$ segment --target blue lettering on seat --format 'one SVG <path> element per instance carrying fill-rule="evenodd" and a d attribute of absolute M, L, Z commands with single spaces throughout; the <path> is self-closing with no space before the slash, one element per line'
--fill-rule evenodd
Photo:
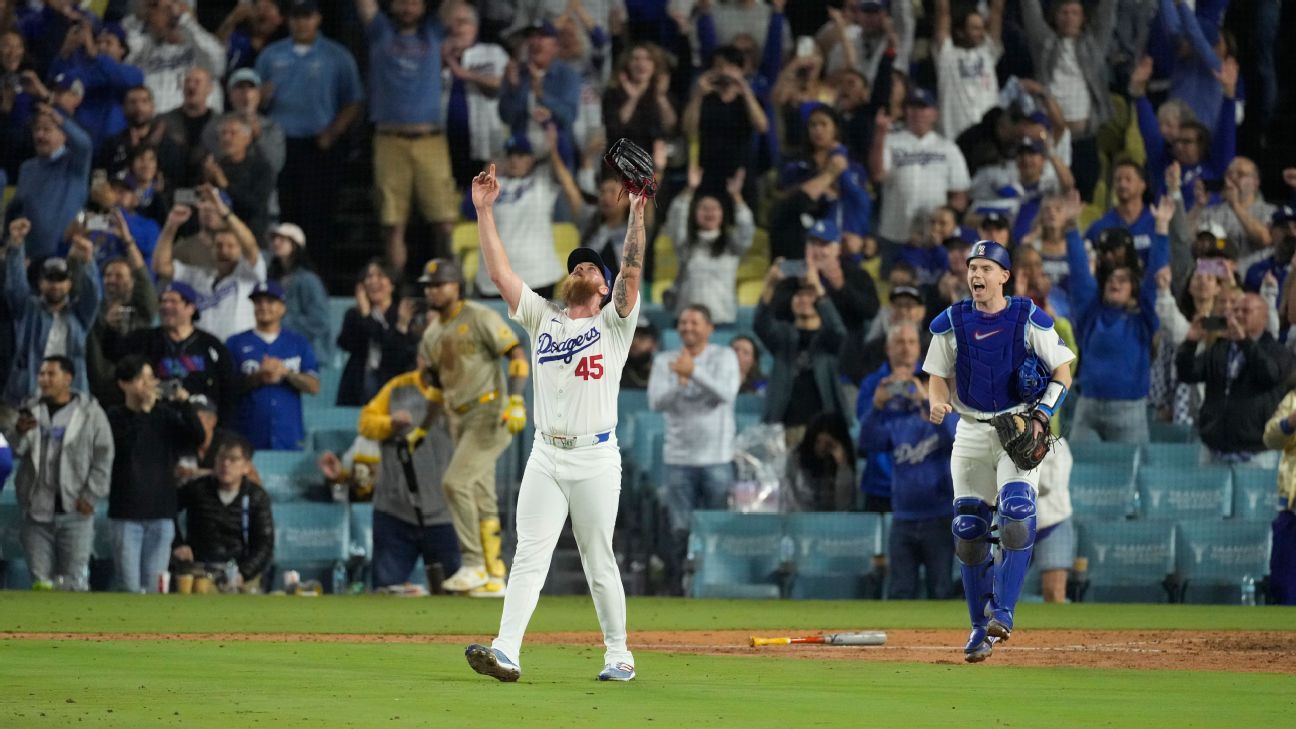
<path fill-rule="evenodd" d="M 601 339 L 601 335 L 597 327 L 592 327 L 587 332 L 557 343 L 549 333 L 541 333 L 537 339 L 537 348 L 538 362 L 542 364 L 553 361 L 561 361 L 570 364 L 576 354 L 590 347 Z"/>

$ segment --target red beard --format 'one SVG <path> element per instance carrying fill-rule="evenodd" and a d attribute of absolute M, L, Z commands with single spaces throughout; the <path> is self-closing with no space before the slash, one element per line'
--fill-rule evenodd
<path fill-rule="evenodd" d="M 601 285 L 588 279 L 569 276 L 563 290 L 563 296 L 564 304 L 569 308 L 589 302 L 591 298 L 597 297 L 601 298 L 599 289 Z"/>

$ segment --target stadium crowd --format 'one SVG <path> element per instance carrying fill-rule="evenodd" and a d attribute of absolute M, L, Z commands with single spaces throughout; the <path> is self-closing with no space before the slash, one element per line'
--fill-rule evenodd
<path fill-rule="evenodd" d="M 662 556 L 676 591 L 684 578 L 690 510 L 726 507 L 735 478 L 736 399 L 762 397 L 762 422 L 778 427 L 788 454 L 781 509 L 891 512 L 891 597 L 950 596 L 951 426 L 926 423 L 923 360 L 931 318 L 967 294 L 965 255 L 975 240 L 996 240 L 1013 250 L 1012 291 L 1048 313 L 1079 360 L 1073 401 L 1054 431 L 1063 436 L 1039 519 L 1045 597 L 1060 600 L 1074 552 L 1067 440 L 1146 444 L 1158 428 L 1191 429 L 1206 462 L 1276 468 L 1282 505 L 1274 523 L 1274 571 L 1296 602 L 1296 338 L 1288 336 L 1296 317 L 1296 111 L 1291 53 L 1275 43 L 1294 10 L 1277 0 L 474 0 L 0 0 L 0 186 L 6 189 L 0 342 L 5 441 L 11 449 L 25 556 L 34 582 L 85 589 L 96 504 L 106 500 L 120 588 L 157 590 L 157 573 L 218 568 L 231 589 L 255 591 L 273 558 L 273 507 L 251 462 L 255 451 L 305 448 L 304 397 L 366 409 L 358 429 L 389 462 L 405 440 L 438 482 L 470 411 L 405 403 L 439 398 L 445 363 L 428 362 L 424 330 L 458 315 L 462 300 L 499 298 L 454 231 L 472 222 L 466 183 L 490 161 L 502 171 L 496 222 L 515 270 L 537 292 L 555 297 L 564 272 L 555 223 L 570 223 L 616 272 L 628 205 L 601 158 L 610 141 L 627 137 L 654 154 L 661 180 L 650 294 L 675 323 L 678 346 L 662 352 L 663 330 L 643 317 L 622 386 L 641 389 L 665 421 L 661 498 L 672 535 Z M 376 468 L 375 548 L 389 549 L 383 582 L 399 582 L 418 555 L 442 564 L 466 592 L 500 578 L 498 520 L 461 516 L 468 489 L 419 484 L 412 509 L 400 468 Z M 503 410 L 511 434 L 523 428 L 515 342 L 496 315 L 499 380 L 476 407 Z M 338 213 L 344 191 L 359 188 L 377 203 L 357 276 L 345 267 Z M 330 292 L 355 297 L 340 323 L 328 317 Z M 329 478 L 343 481 L 362 457 L 324 463 Z M 336 391 L 321 391 L 321 372 L 345 360 Z"/>

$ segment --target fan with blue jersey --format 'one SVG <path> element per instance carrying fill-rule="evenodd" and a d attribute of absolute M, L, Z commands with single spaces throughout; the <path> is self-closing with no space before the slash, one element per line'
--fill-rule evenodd
<path fill-rule="evenodd" d="M 969 663 L 988 659 L 996 642 L 1009 639 L 1013 626 L 1013 615 L 1028 568 L 1035 537 L 1036 499 L 1039 460 L 1045 456 L 1046 447 L 1033 462 L 1018 451 L 1018 445 L 1046 443 L 1049 420 L 1063 401 L 1071 381 L 1068 364 L 1075 358 L 1054 330 L 1052 318 L 1026 298 L 1003 295 L 1011 274 L 1011 259 L 1005 247 L 991 241 L 978 241 L 968 250 L 968 284 L 973 296 L 950 306 L 933 320 L 931 345 L 922 369 L 932 375 L 929 385 L 930 420 L 939 425 L 954 410 L 961 416 L 956 431 L 951 461 L 955 511 L 952 526 L 972 627 L 964 657 Z M 1016 440 L 1000 436 L 1003 423 L 1016 423 Z M 991 539 L 991 523 L 998 521 L 998 539 Z M 1000 552 L 997 564 L 991 548 L 996 541 Z"/>

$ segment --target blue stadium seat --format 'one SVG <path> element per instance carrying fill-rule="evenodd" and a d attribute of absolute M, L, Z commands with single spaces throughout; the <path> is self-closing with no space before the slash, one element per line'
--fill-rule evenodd
<path fill-rule="evenodd" d="M 275 538 L 274 563 L 276 572 L 281 575 L 284 570 L 298 570 L 303 580 L 316 579 L 336 592 L 345 586 L 331 586 L 331 572 L 335 562 L 347 560 L 350 541 L 350 519 L 346 503 L 283 503 L 274 505 L 272 510 L 275 524 Z M 280 585 L 263 585 L 264 590 L 271 591 Z"/>
<path fill-rule="evenodd" d="M 1232 505 L 1232 470 L 1224 466 L 1156 467 L 1139 467 L 1136 481 L 1140 516 L 1151 519 L 1179 520 L 1201 518 L 1222 518 L 1227 517 Z"/>
<path fill-rule="evenodd" d="M 1184 601 L 1194 603 L 1236 603 L 1239 598 L 1242 578 L 1249 577 L 1257 581 L 1269 572 L 1269 561 L 1272 538 L 1270 526 L 1265 522 L 1209 519 L 1181 521 L 1177 529 L 1178 541 L 1176 551 L 1177 572 L 1184 583 Z"/>
<path fill-rule="evenodd" d="M 1134 472 L 1131 465 L 1121 464 L 1083 462 L 1077 459 L 1073 467 L 1069 490 L 1075 514 L 1080 517 L 1121 519 L 1132 513 L 1134 496 L 1133 485 Z"/>
<path fill-rule="evenodd" d="M 1118 466 L 1127 467 L 1132 474 L 1138 462 L 1140 446 L 1132 444 L 1108 443 L 1097 441 L 1083 441 L 1079 442 L 1067 440 L 1068 446 L 1076 463 L 1100 464 L 1114 467 Z"/>
<path fill-rule="evenodd" d="M 0 489 L 0 504 L 16 504 L 16 487 L 14 483 L 14 473 L 12 471 Z M 14 471 L 17 471 L 16 465 Z"/>
<path fill-rule="evenodd" d="M 786 532 L 795 542 L 795 574 L 792 580 L 790 597 L 794 599 L 857 599 L 869 596 L 868 583 L 872 569 L 872 557 L 885 553 L 881 515 L 874 513 L 801 512 L 788 514 L 786 518 Z"/>
<path fill-rule="evenodd" d="M 736 415 L 735 422 L 736 432 L 740 433 L 756 425 L 760 424 L 762 417 L 759 413 L 741 413 Z"/>
<path fill-rule="evenodd" d="M 1233 519 L 1252 520 L 1271 522 L 1275 516 L 1278 499 L 1276 484 L 1278 473 L 1276 469 L 1269 469 L 1240 466 L 1233 469 L 1233 502 L 1231 515 Z"/>
<path fill-rule="evenodd" d="M 20 540 L 20 533 L 22 521 L 21 509 L 15 504 L 0 504 L 0 559 L 11 560 L 24 557 L 24 553 Z"/>
<path fill-rule="evenodd" d="M 1090 518 L 1076 521 L 1079 532 L 1078 556 L 1088 558 L 1088 601 L 1145 602 L 1168 602 L 1168 594 L 1161 583 L 1175 569 L 1175 523 L 1163 521 L 1110 521 Z"/>
<path fill-rule="evenodd" d="M 693 511 L 691 524 L 690 554 L 695 572 L 692 577 L 691 596 L 698 598 L 778 598 L 781 592 L 779 571 L 781 562 L 780 549 L 783 533 L 783 517 L 777 514 L 746 514 L 724 511 Z"/>
<path fill-rule="evenodd" d="M 737 309 L 734 327 L 738 332 L 750 332 L 753 328 L 755 307 L 749 306 L 741 306 Z"/>
<path fill-rule="evenodd" d="M 759 416 L 763 414 L 765 405 L 765 399 L 760 396 L 752 394 L 739 394 L 735 401 L 735 412 L 737 415 L 752 414 Z"/>
<path fill-rule="evenodd" d="M 656 480 L 649 480 L 654 486 L 660 482 L 662 456 L 661 452 L 664 440 L 664 420 L 660 414 L 646 410 L 635 416 L 634 439 L 630 449 L 634 466 L 643 474 L 652 477 L 657 476 Z"/>
<path fill-rule="evenodd" d="M 253 462 L 261 476 L 263 486 L 274 502 L 281 502 L 306 500 L 312 487 L 323 482 L 323 478 L 318 469 L 317 456 L 313 451 L 259 451 L 254 454 Z"/>
<path fill-rule="evenodd" d="M 1201 463 L 1202 447 L 1200 443 L 1172 443 L 1152 442 L 1142 446 L 1138 464 L 1140 468 L 1152 466 L 1158 468 L 1173 467 L 1191 468 Z"/>
<path fill-rule="evenodd" d="M 640 317 L 648 320 L 661 331 L 675 327 L 676 318 L 673 313 L 667 310 L 659 304 L 646 303 L 646 299 L 640 303 Z"/>
<path fill-rule="evenodd" d="M 311 429 L 348 429 L 353 432 L 357 431 L 361 407 L 342 407 L 318 403 L 306 410 L 306 425 Z M 332 398 L 324 399 L 322 394 L 317 400 L 321 403 L 325 402 L 329 403 L 334 402 Z"/>
<path fill-rule="evenodd" d="M 663 352 L 675 351 L 681 348 L 681 340 L 679 335 L 672 322 L 671 327 L 660 330 L 661 337 L 660 342 L 660 351 Z"/>
<path fill-rule="evenodd" d="M 1152 416 L 1149 420 L 1149 435 L 1151 443 L 1195 443 L 1198 437 L 1193 426 L 1179 423 L 1167 423 L 1161 422 Z"/>
<path fill-rule="evenodd" d="M 322 453 L 326 451 L 332 451 L 340 456 L 348 450 L 354 442 L 357 435 L 356 427 L 350 428 L 313 428 L 310 432 L 307 441 L 308 449 L 316 453 Z"/>

